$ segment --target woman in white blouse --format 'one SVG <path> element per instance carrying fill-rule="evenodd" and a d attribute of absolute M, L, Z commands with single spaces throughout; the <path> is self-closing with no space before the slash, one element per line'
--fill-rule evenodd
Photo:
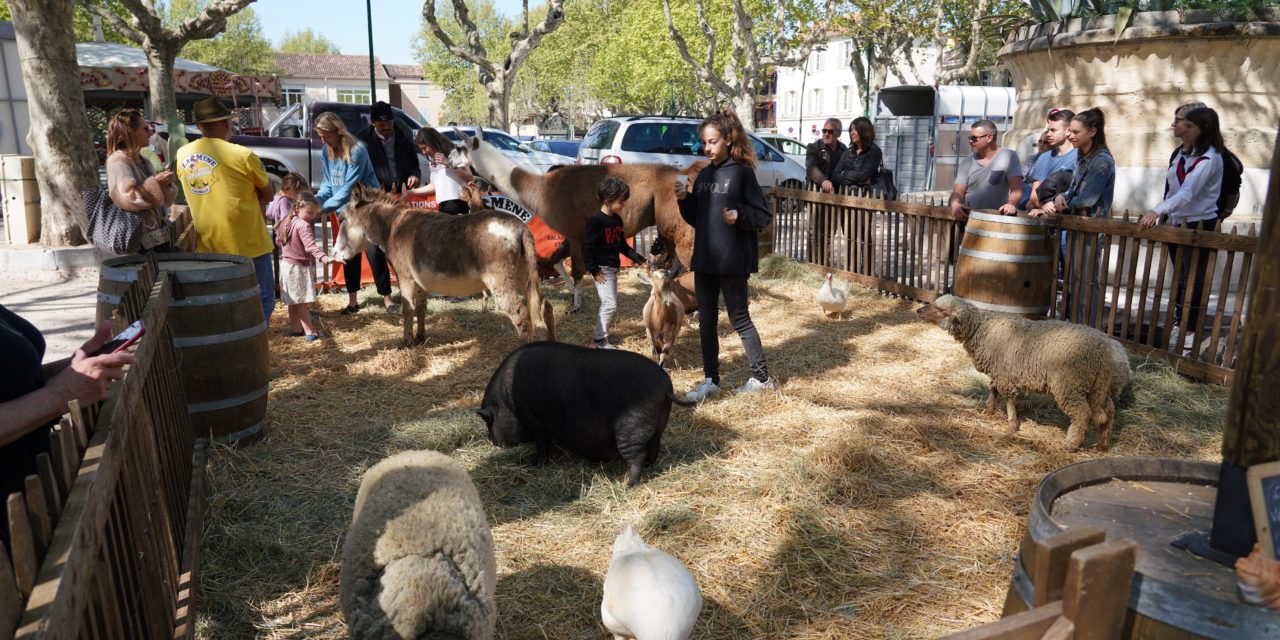
<path fill-rule="evenodd" d="M 1218 202 L 1222 186 L 1224 144 L 1216 112 L 1208 107 L 1192 109 L 1173 123 L 1174 132 L 1184 143 L 1173 159 L 1167 173 L 1165 199 L 1138 219 L 1142 228 L 1151 228 L 1158 224 L 1169 224 L 1202 231 L 1216 230 L 1218 218 Z M 1202 310 L 1202 297 L 1209 253 L 1207 249 L 1199 248 L 1189 251 L 1180 251 L 1177 245 L 1170 244 L 1167 251 L 1175 266 L 1174 309 L 1174 327 L 1178 328 L 1184 349 L 1191 348 Z M 1194 272 L 1189 314 L 1183 315 L 1187 280 L 1194 267 Z"/>

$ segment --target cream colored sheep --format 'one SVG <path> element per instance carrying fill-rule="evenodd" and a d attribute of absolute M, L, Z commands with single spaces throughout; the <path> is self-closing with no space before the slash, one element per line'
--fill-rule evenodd
<path fill-rule="evenodd" d="M 990 377 L 990 394 L 987 400 L 987 411 L 996 412 L 997 393 L 1005 395 L 1009 433 L 1015 433 L 1019 427 L 1015 401 L 1018 393 L 1049 393 L 1071 422 L 1067 435 L 1067 445 L 1074 449 L 1082 445 L 1091 420 L 1099 424 L 1098 448 L 1108 448 L 1115 412 L 1115 402 L 1130 377 L 1129 361 L 1124 349 L 1114 340 L 1090 327 L 1054 320 L 1035 321 L 1015 316 L 985 312 L 954 296 L 945 295 L 919 309 L 917 315 L 947 331 L 963 345 L 978 371 Z"/>
<path fill-rule="evenodd" d="M 351 639 L 438 639 L 487 640 L 493 638 L 496 619 L 494 599 L 496 569 L 492 538 L 477 490 L 465 469 L 449 457 L 434 451 L 408 451 L 386 458 L 369 469 L 361 482 L 354 509 L 353 521 L 344 544 L 340 578 L 340 596 Z"/>

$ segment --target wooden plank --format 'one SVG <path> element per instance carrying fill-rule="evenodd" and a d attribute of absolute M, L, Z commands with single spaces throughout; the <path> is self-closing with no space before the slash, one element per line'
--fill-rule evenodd
<path fill-rule="evenodd" d="M 1112 540 L 1107 542 L 1078 550 L 1072 554 L 1063 595 L 1063 615 L 1075 624 L 1074 640 L 1112 640 L 1120 636 L 1126 616 L 1136 559 L 1136 544 L 1127 540 Z"/>
<path fill-rule="evenodd" d="M 1039 640 L 1044 634 L 1062 614 L 1063 607 L 1061 602 L 1054 603 L 1001 619 L 985 625 L 944 636 L 943 640 Z"/>
<path fill-rule="evenodd" d="M 1130 238 L 1126 237 L 1118 237 L 1116 244 L 1117 248 L 1116 263 L 1117 267 L 1112 277 L 1111 292 L 1112 302 L 1110 311 L 1107 315 L 1106 324 L 1106 333 L 1114 336 L 1117 332 L 1116 320 L 1118 311 L 1121 307 L 1121 295 L 1126 255 Z M 1103 263 L 1109 266 L 1110 262 L 1109 257 Z"/>
<path fill-rule="evenodd" d="M 1153 290 L 1152 312 L 1148 338 L 1145 343 L 1152 347 L 1157 347 L 1156 341 L 1157 329 L 1160 325 L 1161 309 L 1165 285 L 1164 275 L 1166 266 L 1169 262 L 1167 254 L 1167 245 L 1162 243 L 1152 247 L 1159 249 L 1158 262 L 1156 270 L 1157 274 L 1156 285 Z M 1163 326 L 1162 336 L 1165 342 L 1168 342 L 1169 327 L 1167 321 Z"/>
<path fill-rule="evenodd" d="M 1116 338 L 1133 355 L 1154 357 L 1174 366 L 1176 372 L 1201 380 L 1221 385 L 1231 385 L 1234 379 L 1235 370 L 1207 362 L 1195 361 L 1167 351 L 1162 348 L 1153 346 L 1128 339 Z"/>
<path fill-rule="evenodd" d="M 203 530 L 203 517 L 206 505 L 206 478 L 207 450 L 206 441 L 197 442 L 192 457 L 192 468 L 188 509 L 186 513 L 186 537 L 183 548 L 174 621 L 174 638 L 178 640 L 194 638 L 196 618 L 201 542 Z"/>
<path fill-rule="evenodd" d="M 1137 318 L 1135 322 L 1134 341 L 1148 342 L 1154 333 L 1155 322 L 1148 328 L 1145 323 L 1147 304 L 1147 296 L 1151 281 L 1151 268 L 1156 247 L 1155 243 L 1147 242 L 1142 272 L 1142 283 L 1137 308 Z M 1144 339 L 1142 331 L 1147 331 Z"/>
<path fill-rule="evenodd" d="M 28 475 L 24 480 L 24 494 L 28 519 L 31 529 L 37 559 L 42 560 L 50 542 L 53 520 L 49 512 L 39 477 L 35 475 Z"/>
<path fill-rule="evenodd" d="M 6 502 L 9 534 L 9 546 L 16 584 L 24 599 L 29 598 L 34 586 L 39 566 L 35 543 L 27 515 L 26 504 L 21 493 L 16 492 L 9 495 Z"/>
<path fill-rule="evenodd" d="M 1193 313 L 1196 330 L 1194 334 L 1192 349 L 1192 359 L 1200 360 L 1200 350 L 1205 333 L 1204 328 L 1208 307 L 1208 300 L 1213 287 L 1213 275 L 1215 271 L 1218 253 L 1217 251 L 1211 251 L 1208 255 L 1205 265 L 1201 294 L 1196 302 L 1196 309 L 1192 309 L 1190 305 L 1184 307 L 1184 323 L 1187 313 Z M 1194 284 L 1198 275 L 1196 267 L 1200 260 L 1193 260 L 1192 271 L 1189 275 L 1187 287 L 1188 299 L 1194 298 L 1195 288 Z M 1227 294 L 1224 289 L 1221 295 Z M 1211 353 L 1210 358 L 1214 357 Z"/>
<path fill-rule="evenodd" d="M 1108 315 L 1105 311 L 1105 301 L 1108 288 L 1107 283 L 1112 244 L 1110 236 L 1102 236 L 1098 238 L 1098 243 L 1102 245 L 1102 252 L 1095 269 L 1094 276 L 1099 294 L 1096 303 L 1099 307 L 1093 316 L 1097 318 L 1091 326 L 1110 335 L 1111 331 L 1107 323 Z M 1113 301 L 1112 308 L 1116 306 L 1117 301 Z M 1108 327 L 1104 331 L 1104 326 Z"/>
<path fill-rule="evenodd" d="M 1054 601 L 1061 600 L 1071 555 L 1079 549 L 1103 542 L 1107 534 L 1101 529 L 1091 527 L 1074 527 L 1046 540 L 1035 542 L 1033 566 L 1029 567 L 1034 591 L 1032 607 L 1039 607 Z"/>
<path fill-rule="evenodd" d="M 1237 336 L 1243 324 L 1243 310 L 1246 296 L 1237 294 L 1232 322 L 1228 333 L 1226 347 L 1224 351 L 1223 366 L 1234 369 L 1234 363 L 1236 356 Z M 1247 291 L 1249 280 L 1252 255 L 1244 254 L 1242 258 L 1242 266 L 1237 291 Z"/>
<path fill-rule="evenodd" d="M 1177 304 L 1182 303 L 1184 312 L 1188 309 L 1186 304 L 1188 296 L 1184 295 L 1182 300 L 1178 300 L 1177 288 L 1183 271 L 1187 266 L 1192 251 L 1183 246 L 1178 246 L 1170 262 L 1171 268 L 1171 281 L 1168 293 L 1168 302 L 1165 312 L 1163 325 L 1165 329 L 1164 340 L 1165 349 L 1180 356 L 1182 352 L 1181 343 L 1185 327 L 1181 328 L 1176 337 L 1176 344 L 1173 330 L 1174 318 L 1176 312 Z M 1190 284 L 1184 280 L 1183 285 Z"/>
<path fill-rule="evenodd" d="M 23 598 L 17 586 L 13 568 L 4 545 L 0 545 L 0 640 L 11 640 L 13 631 L 18 625 L 23 607 Z"/>
<path fill-rule="evenodd" d="M 1073 623 L 1065 617 L 1059 617 L 1053 623 L 1044 633 L 1039 640 L 1072 640 L 1074 635 L 1075 628 Z"/>
<path fill-rule="evenodd" d="M 1121 329 L 1119 337 L 1129 337 L 1130 327 L 1135 327 L 1134 334 L 1136 339 L 1139 325 L 1131 323 L 1135 315 L 1134 293 L 1138 271 L 1137 267 L 1141 251 L 1141 240 L 1130 237 L 1125 238 L 1130 250 L 1129 266 L 1126 273 L 1128 280 L 1125 296 L 1125 305 Z"/>
<path fill-rule="evenodd" d="M 1046 219 L 1049 225 L 1077 231 L 1129 236 L 1182 246 L 1198 247 L 1255 253 L 1261 251 L 1258 238 L 1214 231 L 1206 231 L 1179 226 L 1157 225 L 1146 230 L 1136 223 L 1110 218 L 1085 217 L 1070 215 L 1050 216 Z"/>
<path fill-rule="evenodd" d="M 55 524 L 61 514 L 63 496 L 59 495 L 57 487 L 57 482 L 55 477 L 50 456 L 47 452 L 42 452 L 37 457 L 37 474 L 40 479 L 48 508 Z"/>
<path fill-rule="evenodd" d="M 1214 321 L 1209 340 L 1209 350 L 1211 362 L 1218 365 L 1217 358 L 1221 345 L 1220 340 L 1223 336 L 1223 324 L 1226 317 L 1226 305 L 1230 284 L 1230 277 L 1234 266 L 1235 252 L 1227 252 L 1226 257 L 1226 262 L 1223 269 L 1223 273 L 1218 290 L 1219 294 L 1214 316 Z M 1243 297 L 1241 294 L 1236 297 Z"/>

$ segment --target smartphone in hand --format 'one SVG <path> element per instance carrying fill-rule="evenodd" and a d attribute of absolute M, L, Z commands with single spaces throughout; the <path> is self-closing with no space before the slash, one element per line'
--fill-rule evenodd
<path fill-rule="evenodd" d="M 145 334 L 145 325 L 142 320 L 137 320 L 119 333 L 110 341 L 109 341 L 91 355 L 95 356 L 120 352 L 132 345 Z"/>

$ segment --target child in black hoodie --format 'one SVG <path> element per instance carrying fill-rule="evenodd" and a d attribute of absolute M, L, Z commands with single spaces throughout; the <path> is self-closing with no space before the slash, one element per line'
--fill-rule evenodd
<path fill-rule="evenodd" d="M 611 177 L 602 181 L 596 189 L 602 210 L 587 220 L 583 240 L 583 256 L 586 270 L 593 276 L 601 303 L 593 339 L 588 345 L 590 348 L 609 349 L 615 348 L 609 341 L 608 328 L 617 306 L 617 276 L 620 265 L 619 255 L 625 255 L 637 265 L 645 263 L 645 258 L 628 245 L 623 222 L 619 214 L 623 209 L 630 195 L 629 187 L 621 178 Z"/>
<path fill-rule="evenodd" d="M 749 314 L 748 277 L 758 270 L 758 233 L 771 222 L 772 215 L 766 205 L 754 172 L 755 158 L 754 149 L 740 121 L 732 111 L 723 110 L 704 121 L 700 129 L 704 151 L 711 163 L 696 176 L 689 195 L 678 182 L 676 188 L 682 218 L 696 229 L 691 269 L 695 274 L 695 285 L 700 321 L 700 335 L 705 380 L 685 396 L 691 401 L 699 401 L 720 391 L 717 324 L 719 299 L 722 293 L 732 325 L 742 340 L 751 370 L 751 379 L 735 392 L 744 393 L 776 388 L 768 371 L 760 339 Z"/>

